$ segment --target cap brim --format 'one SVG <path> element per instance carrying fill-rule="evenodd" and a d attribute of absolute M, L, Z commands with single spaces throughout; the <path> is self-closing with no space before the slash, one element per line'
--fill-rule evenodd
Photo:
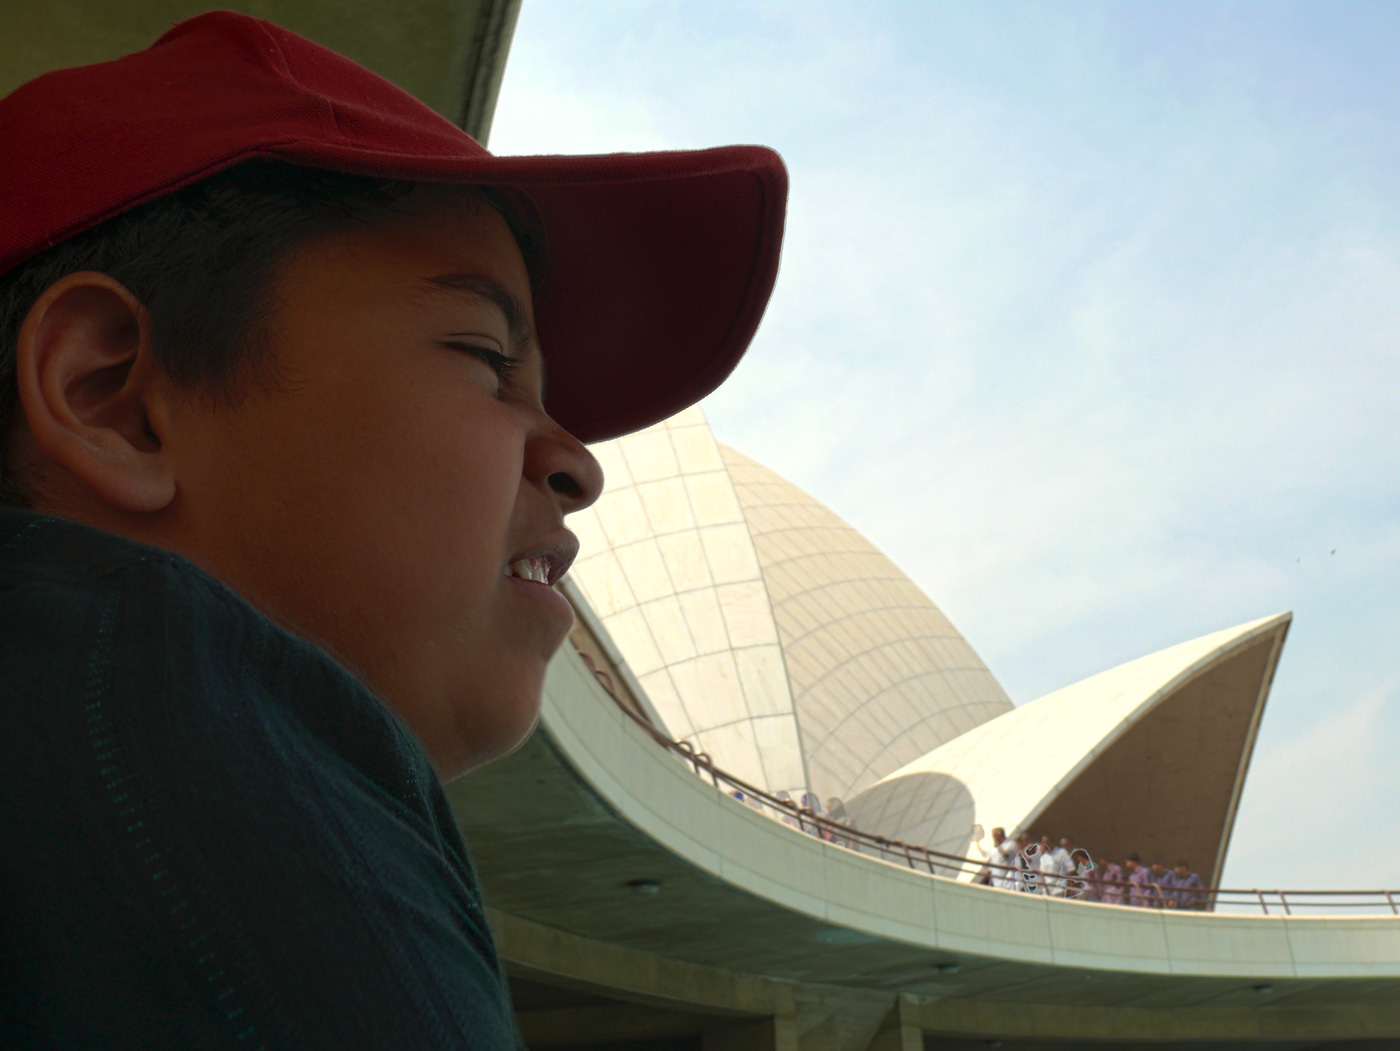
<path fill-rule="evenodd" d="M 536 305 L 536 324 L 548 371 L 547 409 L 556 420 L 586 443 L 610 439 L 663 420 L 708 395 L 733 371 L 756 331 L 776 279 L 785 215 L 788 175 L 778 154 L 761 146 L 731 146 L 707 150 L 579 156 L 410 157 L 318 142 L 275 146 L 262 152 L 300 163 L 398 178 L 520 187 L 540 210 L 548 241 L 548 278 Z"/>

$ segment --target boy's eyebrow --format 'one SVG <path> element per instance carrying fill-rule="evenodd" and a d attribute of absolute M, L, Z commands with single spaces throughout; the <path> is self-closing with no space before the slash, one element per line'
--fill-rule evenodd
<path fill-rule="evenodd" d="M 496 306 L 501 312 L 506 320 L 513 353 L 517 355 L 523 354 L 535 339 L 529 315 L 523 303 L 504 286 L 492 279 L 479 274 L 453 273 L 426 278 L 424 282 L 430 291 L 439 292 L 460 293 L 477 300 L 484 300 Z"/>

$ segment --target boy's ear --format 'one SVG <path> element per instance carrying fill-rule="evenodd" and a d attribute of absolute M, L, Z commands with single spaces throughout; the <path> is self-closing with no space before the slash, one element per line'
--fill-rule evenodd
<path fill-rule="evenodd" d="M 28 313 L 18 334 L 16 363 L 18 391 L 34 453 L 46 461 L 36 465 L 38 478 L 49 480 L 57 473 L 69 476 L 114 510 L 146 514 L 164 509 L 174 498 L 176 487 L 171 458 L 161 452 L 168 417 L 168 384 L 152 350 L 149 313 L 124 285 L 104 273 L 80 272 L 67 275 L 46 289 Z"/>

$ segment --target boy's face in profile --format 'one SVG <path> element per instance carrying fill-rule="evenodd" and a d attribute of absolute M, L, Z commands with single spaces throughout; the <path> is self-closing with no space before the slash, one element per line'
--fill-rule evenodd
<path fill-rule="evenodd" d="M 368 225 L 312 241 L 294 253 L 278 276 L 270 326 L 280 367 L 278 389 L 252 397 L 234 411 L 214 412 L 190 404 L 189 436 L 181 444 L 183 542 L 188 550 L 280 622 L 323 644 L 353 669 L 414 728 L 444 779 L 515 748 L 536 722 L 546 664 L 572 626 L 572 608 L 550 585 L 565 573 L 578 548 L 562 517 L 598 498 L 603 477 L 591 453 L 547 416 L 542 406 L 544 371 L 534 332 L 530 279 L 514 238 L 500 214 L 442 191 L 420 190 L 410 208 Z M 527 580 L 543 569 L 550 584 Z"/>
<path fill-rule="evenodd" d="M 444 780 L 513 749 L 536 722 L 546 664 L 572 626 L 572 610 L 552 586 L 507 573 L 547 570 L 550 585 L 566 571 L 578 548 L 562 517 L 595 501 L 603 483 L 598 463 L 542 407 L 543 366 L 534 334 L 530 279 L 513 235 L 498 213 L 444 189 L 419 189 L 405 209 L 302 244 L 275 272 L 266 329 L 279 366 L 276 385 L 253 391 L 233 408 L 153 391 L 146 404 L 158 444 L 150 450 L 173 475 L 174 496 L 166 506 L 119 530 L 191 556 L 283 625 L 323 645 L 355 672 L 414 729 Z"/>

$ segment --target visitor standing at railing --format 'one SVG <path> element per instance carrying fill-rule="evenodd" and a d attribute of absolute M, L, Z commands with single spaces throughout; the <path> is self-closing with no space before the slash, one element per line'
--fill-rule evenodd
<path fill-rule="evenodd" d="M 789 791 L 782 790 L 775 793 L 775 798 L 783 803 L 788 811 L 780 818 L 783 824 L 793 828 L 800 828 L 796 813 L 796 806 Z"/>
<path fill-rule="evenodd" d="M 1156 895 L 1151 883 L 1151 870 L 1142 864 L 1138 853 L 1131 853 L 1126 857 L 1125 866 L 1128 873 L 1128 904 L 1139 907 L 1151 907 Z"/>
<path fill-rule="evenodd" d="M 1033 842 L 1029 833 L 1023 832 L 1016 837 L 1016 862 L 1018 869 L 1016 876 L 1016 890 L 1030 893 L 1036 891 L 1039 880 L 1039 868 L 1038 857 L 1041 847 Z"/>
<path fill-rule="evenodd" d="M 1123 871 L 1119 865 L 1110 861 L 1106 858 L 1100 857 L 1097 862 L 1097 868 L 1086 877 L 1090 885 L 1091 893 L 1085 897 L 1106 904 L 1122 904 L 1124 900 Z"/>
<path fill-rule="evenodd" d="M 836 797 L 832 797 L 827 800 L 826 813 L 827 819 L 835 826 L 849 827 L 850 822 L 842 800 Z M 839 829 L 833 829 L 829 838 L 834 844 L 850 849 L 854 849 L 852 841 L 840 833 Z"/>
<path fill-rule="evenodd" d="M 989 858 L 992 863 L 1001 868 L 993 868 L 991 872 L 991 886 L 999 889 L 1010 890 L 1018 890 L 1020 882 L 1016 864 L 1017 847 L 1015 842 L 1006 836 L 1003 829 L 997 827 L 993 832 L 995 846 Z"/>
<path fill-rule="evenodd" d="M 1090 857 L 1088 851 L 1083 848 L 1074 848 L 1069 851 L 1071 869 L 1066 884 L 1066 897 L 1081 898 L 1086 894 L 1089 888 L 1088 878 L 1098 867 Z"/>
<path fill-rule="evenodd" d="M 1063 896 L 1065 892 L 1064 877 L 1069 874 L 1071 867 L 1069 839 L 1062 839 L 1060 845 L 1054 845 L 1048 835 L 1041 840 L 1042 853 L 1039 860 L 1039 867 L 1041 875 L 1041 893 L 1055 897 Z"/>
<path fill-rule="evenodd" d="M 1202 880 L 1198 874 L 1191 872 L 1187 861 L 1179 858 L 1173 870 L 1166 872 L 1160 880 L 1166 908 L 1190 910 L 1203 910 L 1205 906 L 1205 897 Z"/>
<path fill-rule="evenodd" d="M 1012 890 L 1018 889 L 1019 881 L 1016 865 L 1017 845 L 1006 836 L 1004 828 L 995 826 L 992 831 L 992 847 L 990 851 L 981 846 L 981 825 L 974 826 L 972 843 L 989 864 L 974 878 L 974 882 L 984 883 L 996 888 Z"/>
<path fill-rule="evenodd" d="M 1151 867 L 1150 882 L 1154 892 L 1154 896 L 1151 902 L 1152 907 L 1159 908 L 1165 907 L 1166 899 L 1164 891 L 1165 887 L 1164 881 L 1169 874 L 1162 862 L 1154 862 Z"/>

